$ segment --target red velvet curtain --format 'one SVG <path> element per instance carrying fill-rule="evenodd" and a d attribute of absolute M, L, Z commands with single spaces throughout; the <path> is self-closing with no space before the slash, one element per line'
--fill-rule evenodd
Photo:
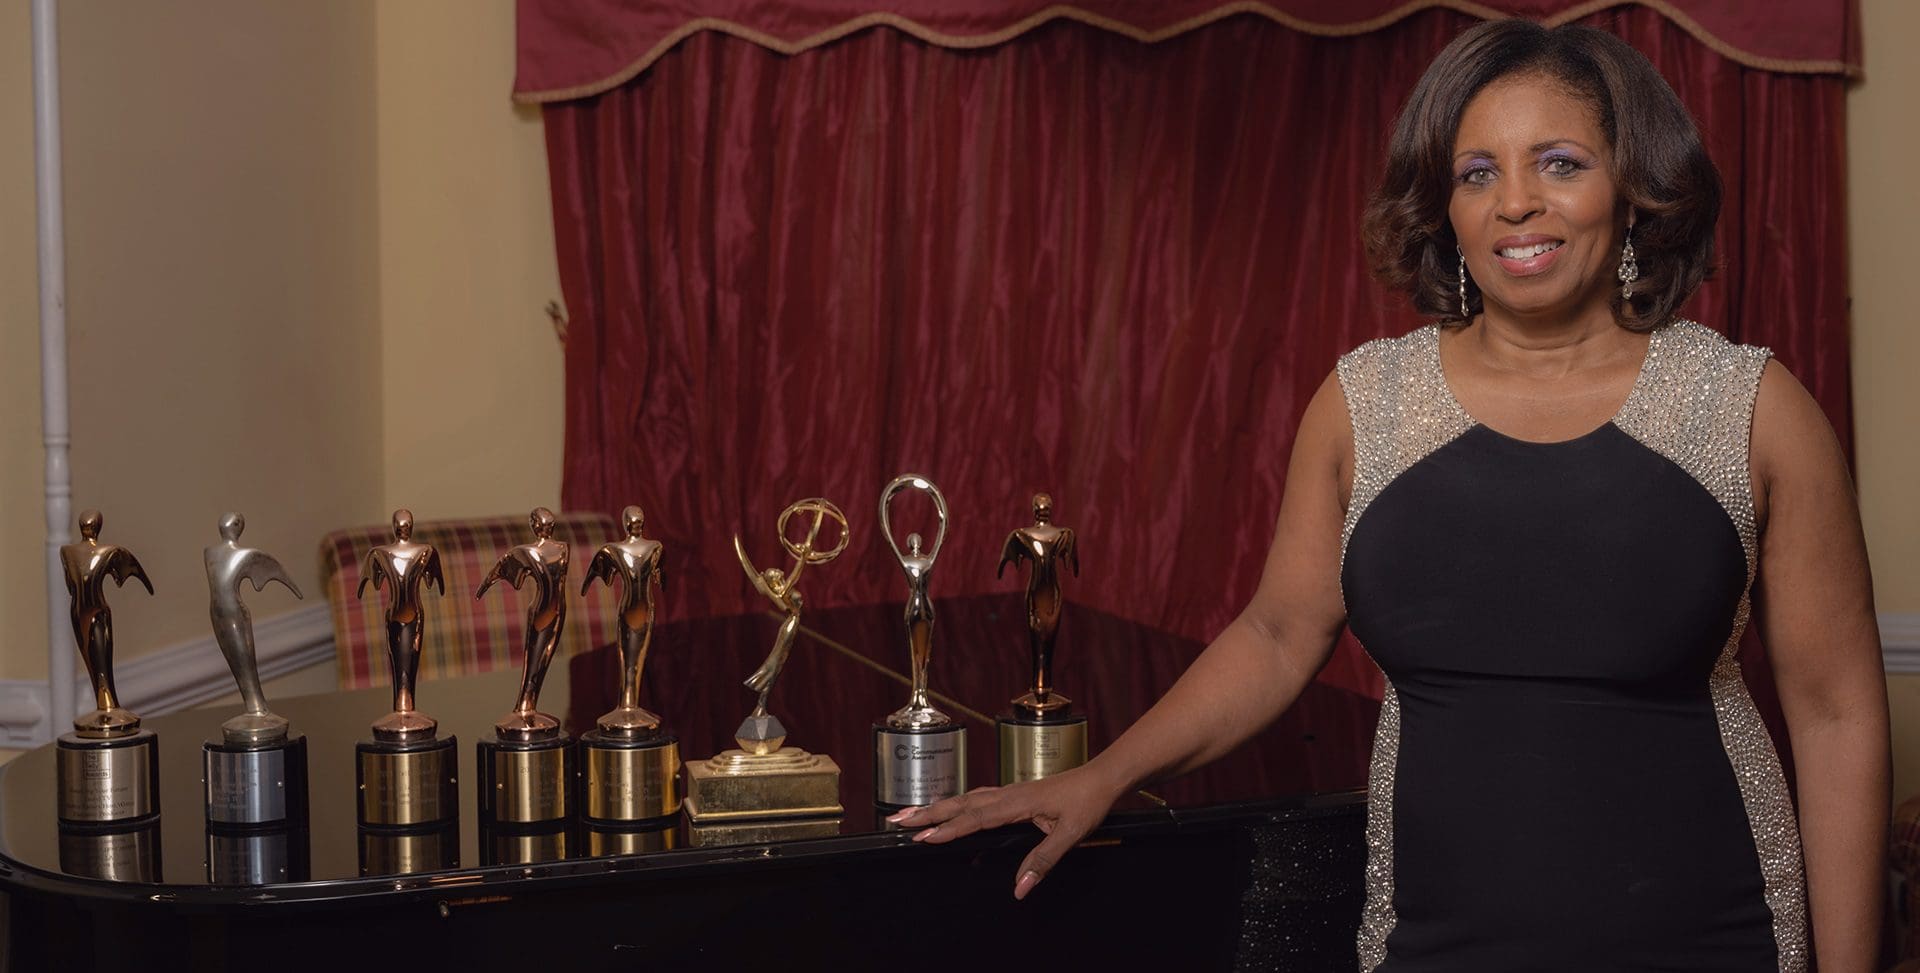
<path fill-rule="evenodd" d="M 950 50 L 877 28 L 792 57 L 719 33 L 696 33 L 619 88 L 545 108 L 562 282 L 569 311 L 564 499 L 571 509 L 646 505 L 651 532 L 668 544 L 668 613 L 684 617 L 759 607 L 729 548 L 735 532 L 763 565 L 777 562 L 772 520 L 791 500 L 822 494 L 847 510 L 856 536 L 840 562 L 810 570 L 803 586 L 812 605 L 898 599 L 904 583 L 879 534 L 874 506 L 883 483 L 902 470 L 928 474 L 950 498 L 954 525 L 933 583 L 936 595 L 1016 589 L 993 575 L 1003 537 L 1029 521 L 1028 495 L 1051 491 L 1060 521 L 1080 532 L 1084 570 L 1068 597 L 1203 641 L 1227 623 L 1251 594 L 1270 540 L 1298 416 L 1341 352 L 1375 336 L 1402 333 L 1419 322 L 1367 276 L 1356 229 L 1394 114 L 1431 58 L 1473 18 L 1434 9 L 1360 36 L 1322 38 L 1242 15 L 1151 45 L 1071 22 L 1044 26 L 988 50 Z M 1736 339 L 1771 345 L 1849 435 L 1841 77 L 1756 71 L 1719 55 L 1655 12 L 1634 6 L 1588 17 L 1646 52 L 1697 116 L 1727 184 L 1722 273 L 1685 310 Z M 1348 646 L 1326 673 L 1339 684 L 1377 688 L 1377 671 Z M 1020 647 L 949 646 L 943 657 Z"/>

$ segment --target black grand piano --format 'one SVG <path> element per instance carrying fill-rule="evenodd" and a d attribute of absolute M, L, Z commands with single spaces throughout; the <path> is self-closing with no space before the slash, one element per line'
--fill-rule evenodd
<path fill-rule="evenodd" d="M 1218 763 L 1132 795 L 1023 903 L 1011 899 L 1015 868 L 1038 834 L 1023 824 L 931 848 L 888 826 L 872 799 L 871 723 L 906 701 L 899 605 L 813 610 L 772 699 L 796 746 L 833 756 L 841 767 L 842 818 L 799 837 L 698 832 L 683 819 L 647 829 L 597 832 L 576 821 L 559 833 L 495 832 L 476 819 L 472 746 L 512 702 L 518 670 L 421 684 L 419 706 L 460 738 L 462 812 L 456 826 L 434 834 L 393 836 L 356 825 L 353 745 L 389 706 L 388 691 L 373 689 L 273 701 L 308 740 L 310 797 L 303 826 L 249 832 L 208 829 L 200 791 L 200 748 L 231 712 L 215 707 L 148 719 L 161 742 L 161 813 L 156 824 L 129 831 L 66 830 L 56 823 L 51 745 L 0 767 L 0 877 L 6 970 L 264 970 L 432 964 L 431 969 L 708 970 L 1176 969 L 1352 970 L 1362 890 L 1365 773 L 1378 702 L 1318 683 L 1274 726 Z M 766 615 L 664 623 L 655 633 L 642 699 L 676 731 L 689 763 L 723 750 L 752 698 L 737 683 L 761 661 L 776 623 Z M 969 786 L 995 783 L 994 723 L 1027 678 L 1021 600 L 1009 595 L 943 599 L 932 683 L 941 708 L 969 724 Z M 1067 608 L 1073 649 L 1060 657 L 1055 680 L 1090 716 L 1094 749 L 1105 745 L 1167 689 L 1201 645 L 1075 605 Z M 614 703 L 616 655 L 611 646 L 553 664 L 541 702 L 577 735 Z"/>

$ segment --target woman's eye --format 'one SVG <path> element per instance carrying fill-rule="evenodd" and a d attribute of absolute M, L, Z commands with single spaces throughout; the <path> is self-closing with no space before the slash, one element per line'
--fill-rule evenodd
<path fill-rule="evenodd" d="M 1468 169 L 1459 175 L 1458 179 L 1461 183 L 1471 185 L 1482 185 L 1492 181 L 1493 173 L 1489 167 L 1477 166 Z"/>
<path fill-rule="evenodd" d="M 1578 163 L 1571 159 L 1563 157 L 1556 157 L 1546 161 L 1545 168 L 1547 172 L 1556 175 L 1570 175 L 1582 168 Z"/>

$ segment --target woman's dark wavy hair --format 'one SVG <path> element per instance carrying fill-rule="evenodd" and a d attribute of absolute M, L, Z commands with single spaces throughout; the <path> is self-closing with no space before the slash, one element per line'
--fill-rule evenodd
<path fill-rule="evenodd" d="M 1721 202 L 1721 181 L 1691 117 L 1671 88 L 1645 57 L 1619 38 L 1593 28 L 1568 25 L 1550 29 L 1523 19 L 1487 21 L 1464 32 L 1445 48 L 1421 78 L 1394 125 L 1383 180 L 1367 202 L 1362 234 L 1374 272 L 1386 283 L 1409 294 L 1416 309 L 1450 324 L 1464 323 L 1459 310 L 1456 239 L 1447 214 L 1453 186 L 1453 147 L 1461 117 L 1470 99 L 1490 82 L 1519 72 L 1539 72 L 1557 80 L 1593 106 L 1613 153 L 1613 179 L 1636 214 L 1632 237 L 1640 275 L 1630 302 L 1613 293 L 1612 306 L 1617 323 L 1640 332 L 1662 325 L 1714 270 L 1713 234 Z M 1481 309 L 1480 291 L 1468 281 L 1469 314 Z"/>

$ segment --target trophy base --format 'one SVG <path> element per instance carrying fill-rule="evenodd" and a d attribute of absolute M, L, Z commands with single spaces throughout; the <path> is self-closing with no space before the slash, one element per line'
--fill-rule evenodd
<path fill-rule="evenodd" d="M 585 828 L 587 853 L 591 858 L 637 854 L 674 849 L 680 845 L 676 820 L 668 820 L 644 827 L 613 827 L 589 825 Z"/>
<path fill-rule="evenodd" d="M 1089 758 L 1088 719 L 1085 715 L 1069 715 L 1041 720 L 1028 719 L 1016 714 L 1001 716 L 997 721 L 999 760 L 999 783 L 1003 786 L 1018 782 L 1041 779 L 1083 765 Z"/>
<path fill-rule="evenodd" d="M 122 825 L 146 819 L 158 814 L 159 760 L 157 737 L 154 731 L 143 729 L 124 736 L 104 738 L 86 738 L 70 732 L 57 739 L 57 816 L 62 822 L 78 825 Z"/>
<path fill-rule="evenodd" d="M 363 827 L 358 830 L 359 871 L 362 877 L 414 874 L 424 872 L 447 870 L 459 867 L 460 836 L 457 821 L 432 827 L 395 830 L 372 829 Z"/>
<path fill-rule="evenodd" d="M 158 883 L 162 879 L 160 822 L 151 820 L 129 828 L 107 829 L 90 828 L 75 829 L 64 826 L 58 828 L 58 854 L 60 869 L 67 874 L 118 882 Z"/>
<path fill-rule="evenodd" d="M 837 816 L 844 811 L 839 801 L 839 768 L 831 757 L 784 746 L 772 754 L 757 755 L 730 749 L 704 762 L 687 765 L 688 791 L 684 804 L 690 821 L 703 822 L 759 818 Z"/>
<path fill-rule="evenodd" d="M 458 819 L 457 738 L 450 736 L 411 744 L 393 744 L 380 741 L 361 741 L 356 744 L 356 770 L 358 821 L 363 825 L 382 827 L 418 827 Z"/>
<path fill-rule="evenodd" d="M 574 773 L 572 748 L 566 735 L 557 735 L 553 739 L 529 743 L 482 739 L 476 743 L 477 794 L 481 821 L 516 826 L 543 825 L 566 820 L 571 812 L 570 801 Z"/>
<path fill-rule="evenodd" d="M 239 748 L 210 742 L 203 745 L 203 786 L 207 820 L 210 825 L 268 825 L 286 821 L 290 817 L 303 817 L 306 805 L 307 747 L 305 736 L 296 736 L 279 745 L 252 749 Z"/>
<path fill-rule="evenodd" d="M 721 847 L 834 836 L 841 833 L 842 819 L 838 816 L 818 818 L 772 819 L 729 821 L 690 824 L 688 829 L 689 845 L 693 847 Z"/>
<path fill-rule="evenodd" d="M 306 827 L 234 830 L 210 824 L 206 832 L 206 865 L 209 884 L 246 886 L 308 881 L 311 876 L 309 838 Z"/>
<path fill-rule="evenodd" d="M 873 731 L 875 803 L 890 808 L 921 806 L 964 793 L 966 789 L 966 734 L 964 725 L 954 724 L 922 729 L 900 729 L 877 723 Z"/>
<path fill-rule="evenodd" d="M 580 761 L 584 768 L 582 808 L 587 821 L 601 823 L 627 823 L 663 818 L 676 814 L 680 806 L 678 787 L 680 760 L 676 736 L 664 733 L 642 741 L 631 741 L 596 729 L 580 737 Z"/>
<path fill-rule="evenodd" d="M 491 826 L 483 820 L 479 828 L 478 843 L 482 866 L 521 865 L 560 861 L 568 857 L 577 844 L 573 829 L 567 825 L 534 829 Z"/>

